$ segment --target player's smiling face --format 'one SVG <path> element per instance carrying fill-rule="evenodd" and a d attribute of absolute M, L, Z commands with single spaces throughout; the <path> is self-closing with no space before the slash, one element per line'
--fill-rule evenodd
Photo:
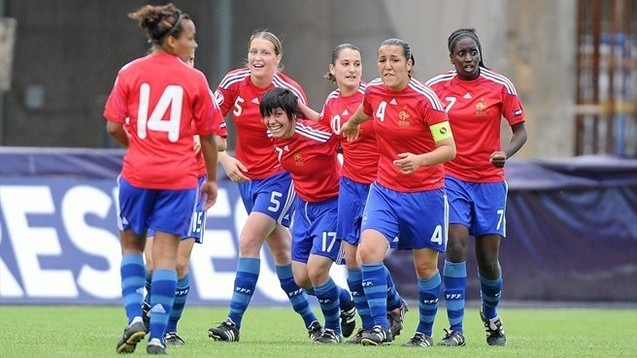
<path fill-rule="evenodd" d="M 264 124 L 269 130 L 274 138 L 288 138 L 292 136 L 294 132 L 294 121 L 290 118 L 288 116 L 284 110 L 280 108 L 277 108 L 273 110 L 271 114 L 266 116 L 262 118 Z"/>
<path fill-rule="evenodd" d="M 260 76 L 273 76 L 278 65 L 281 59 L 281 55 L 276 55 L 275 47 L 273 43 L 265 39 L 256 37 L 252 41 L 248 53 L 248 65 L 253 75 Z"/>
<path fill-rule="evenodd" d="M 476 41 L 468 36 L 466 36 L 459 39 L 454 46 L 453 51 L 450 55 L 451 61 L 459 76 L 463 79 L 471 80 L 477 78 L 479 74 L 480 53 Z"/>
<path fill-rule="evenodd" d="M 337 85 L 342 92 L 350 92 L 354 91 L 359 87 L 362 75 L 361 58 L 360 52 L 356 50 L 348 48 L 345 48 L 340 51 L 339 55 L 334 65 L 330 65 L 330 73 L 335 77 Z"/>
<path fill-rule="evenodd" d="M 377 66 L 378 72 L 384 84 L 392 91 L 399 91 L 405 88 L 409 82 L 409 72 L 411 69 L 411 60 L 407 60 L 404 53 L 403 47 L 397 45 L 390 44 L 386 45 L 382 45 L 378 50 L 377 59 Z"/>

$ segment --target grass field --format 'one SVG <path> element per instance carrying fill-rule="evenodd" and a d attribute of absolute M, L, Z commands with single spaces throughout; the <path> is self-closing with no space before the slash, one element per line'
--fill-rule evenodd
<path fill-rule="evenodd" d="M 291 309 L 279 308 L 251 307 L 244 318 L 240 343 L 215 342 L 207 337 L 207 329 L 225 318 L 226 308 L 187 307 L 179 327 L 181 336 L 188 342 L 182 347 L 168 347 L 168 355 L 188 357 L 341 357 L 414 357 L 419 356 L 448 357 L 637 357 L 637 309 L 617 309 L 579 308 L 575 309 L 549 308 L 504 308 L 500 310 L 508 339 L 505 347 L 490 347 L 486 345 L 483 328 L 476 309 L 468 309 L 465 320 L 466 347 L 433 347 L 425 349 L 406 348 L 401 346 L 414 332 L 417 322 L 417 308 L 413 305 L 407 314 L 404 331 L 390 346 L 378 347 L 353 346 L 348 344 L 330 345 L 313 344 L 309 342 L 301 320 Z M 121 307 L 31 306 L 0 306 L 0 357 L 116 357 L 115 346 L 125 325 L 124 311 Z M 434 340 L 438 341 L 442 336 L 446 323 L 445 311 L 440 309 L 434 329 Z M 146 355 L 144 340 L 136 349 L 135 355 Z"/>

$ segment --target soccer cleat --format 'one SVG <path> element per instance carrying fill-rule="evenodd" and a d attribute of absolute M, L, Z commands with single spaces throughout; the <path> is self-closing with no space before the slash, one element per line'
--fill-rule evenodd
<path fill-rule="evenodd" d="M 167 345 L 184 345 L 185 341 L 175 332 L 167 332 L 164 337 L 165 343 Z"/>
<path fill-rule="evenodd" d="M 425 334 L 420 332 L 416 332 L 414 336 L 407 342 L 403 345 L 406 347 L 420 347 L 424 348 L 433 346 L 434 344 L 433 339 Z"/>
<path fill-rule="evenodd" d="M 229 318 L 228 318 L 217 327 L 210 328 L 208 331 L 208 336 L 216 341 L 239 342 L 239 332 L 236 327 L 235 323 Z"/>
<path fill-rule="evenodd" d="M 148 335 L 150 328 L 150 313 L 151 307 L 149 303 L 145 301 L 144 301 L 142 305 L 142 317 L 143 323 L 146 328 L 146 332 Z"/>
<path fill-rule="evenodd" d="M 446 333 L 442 340 L 438 343 L 438 345 L 443 346 L 465 346 L 465 338 L 461 332 L 453 331 L 449 331 L 446 329 L 444 329 Z"/>
<path fill-rule="evenodd" d="M 399 336 L 403 328 L 403 325 L 405 314 L 408 310 L 407 302 L 401 298 L 401 305 L 399 309 L 393 310 L 387 313 L 387 316 L 391 333 L 393 337 Z"/>
<path fill-rule="evenodd" d="M 136 346 L 146 335 L 146 328 L 142 322 L 137 322 L 130 325 L 125 329 L 122 337 L 118 343 L 116 349 L 117 353 L 134 353 Z"/>
<path fill-rule="evenodd" d="M 165 355 L 167 354 L 165 348 L 157 338 L 154 338 L 148 343 L 147 348 L 147 354 L 156 355 Z"/>
<path fill-rule="evenodd" d="M 375 325 L 370 331 L 363 333 L 361 340 L 361 344 L 365 346 L 376 346 L 380 345 L 389 344 L 393 339 L 391 332 L 387 329 L 379 325 Z"/>
<path fill-rule="evenodd" d="M 360 344 L 364 333 L 366 333 L 370 331 L 362 328 L 360 328 L 356 334 L 353 337 L 346 341 L 346 343 L 351 344 Z"/>
<path fill-rule="evenodd" d="M 313 321 L 308 329 L 308 335 L 310 339 L 310 341 L 315 342 L 323 335 L 323 329 L 321 325 L 318 321 Z"/>
<path fill-rule="evenodd" d="M 340 343 L 341 341 L 341 337 L 340 333 L 330 329 L 325 329 L 320 337 L 318 337 L 315 341 L 315 342 L 322 343 L 329 343 L 327 344 Z"/>
<path fill-rule="evenodd" d="M 486 332 L 486 340 L 488 345 L 495 346 L 501 346 L 505 345 L 506 341 L 506 337 L 504 331 L 502 327 L 503 326 L 501 318 L 497 314 L 495 318 L 487 319 L 484 315 L 482 309 L 480 311 L 480 317 L 484 324 Z"/>
<path fill-rule="evenodd" d="M 356 324 L 356 308 L 352 300 L 352 305 L 350 309 L 341 310 L 340 320 L 341 330 L 342 335 L 347 338 L 352 334 L 355 328 Z"/>

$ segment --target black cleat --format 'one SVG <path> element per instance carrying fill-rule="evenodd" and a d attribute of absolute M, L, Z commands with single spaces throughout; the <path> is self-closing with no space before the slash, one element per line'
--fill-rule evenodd
<path fill-rule="evenodd" d="M 121 354 L 132 353 L 135 351 L 136 346 L 146 335 L 146 328 L 143 323 L 139 322 L 130 325 L 125 329 L 122 337 L 117 344 L 116 351 Z"/>
<path fill-rule="evenodd" d="M 437 344 L 440 346 L 465 346 L 465 339 L 464 335 L 460 332 L 454 331 L 449 331 L 445 329 L 445 333 L 446 333 L 442 340 Z"/>
<path fill-rule="evenodd" d="M 368 333 L 369 331 L 362 328 L 360 328 L 356 334 L 351 338 L 344 343 L 353 344 L 360 344 L 364 333 Z"/>
<path fill-rule="evenodd" d="M 315 340 L 315 342 L 322 343 L 333 344 L 337 343 L 336 344 L 341 342 L 341 337 L 340 333 L 330 329 L 325 329 L 322 335 Z"/>
<path fill-rule="evenodd" d="M 416 332 L 414 336 L 406 343 L 403 345 L 406 347 L 420 347 L 424 348 L 433 346 L 434 344 L 433 339 L 425 334 L 420 332 Z"/>
<path fill-rule="evenodd" d="M 313 321 L 308 329 L 308 335 L 310 339 L 310 341 L 315 342 L 323 335 L 323 328 L 319 322 L 317 321 Z"/>
<path fill-rule="evenodd" d="M 239 342 L 239 332 L 236 327 L 235 323 L 229 318 L 228 318 L 217 327 L 210 328 L 208 331 L 208 336 L 216 341 Z"/>
<path fill-rule="evenodd" d="M 370 331 L 363 333 L 361 340 L 361 344 L 365 346 L 376 346 L 380 345 L 389 344 L 393 339 L 391 332 L 387 329 L 379 325 L 375 325 Z"/>
<path fill-rule="evenodd" d="M 146 332 L 148 335 L 150 328 L 150 313 L 151 307 L 149 303 L 145 301 L 144 301 L 142 305 L 142 317 L 143 323 L 146 328 Z"/>
<path fill-rule="evenodd" d="M 486 340 L 489 346 L 504 346 L 506 342 L 506 338 L 502 325 L 503 327 L 502 321 L 499 315 L 491 319 L 487 319 L 484 315 L 481 308 L 480 313 L 480 317 L 484 324 L 486 333 Z"/>
<path fill-rule="evenodd" d="M 407 304 L 405 300 L 401 299 L 402 304 L 398 311 L 394 310 L 387 313 L 387 316 L 391 333 L 393 337 L 399 336 L 403 328 L 403 325 L 405 314 L 408 310 Z"/>
<path fill-rule="evenodd" d="M 341 330 L 342 335 L 347 338 L 352 334 L 355 328 L 356 324 L 356 313 L 357 311 L 353 301 L 350 309 L 341 310 L 340 320 Z"/>
<path fill-rule="evenodd" d="M 165 344 L 168 345 L 184 345 L 185 341 L 175 332 L 167 332 L 164 337 Z"/>

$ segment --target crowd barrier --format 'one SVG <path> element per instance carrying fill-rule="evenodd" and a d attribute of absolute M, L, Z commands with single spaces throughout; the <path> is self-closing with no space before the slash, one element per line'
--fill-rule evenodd
<path fill-rule="evenodd" d="M 501 263 L 504 273 L 506 299 L 522 300 L 637 301 L 637 161 L 606 157 L 547 162 L 512 160 L 507 165 L 509 196 L 507 211 L 507 237 L 501 245 Z M 5 304 L 119 304 L 121 294 L 119 268 L 121 256 L 116 227 L 115 209 L 117 194 L 115 179 L 120 169 L 123 150 L 32 148 L 0 147 L 0 303 Z M 247 216 L 235 185 L 227 179 L 220 168 L 218 203 L 208 211 L 204 243 L 194 247 L 191 264 L 192 277 L 189 304 L 226 305 L 231 297 L 238 253 L 238 236 Z M 253 302 L 262 305 L 288 304 L 276 276 L 274 263 L 265 247 L 261 252 L 262 267 Z M 386 261 L 403 295 L 409 299 L 417 299 L 414 270 L 409 252 L 392 251 Z M 475 261 L 470 254 L 467 299 L 478 298 L 478 285 Z M 346 286 L 344 267 L 337 267 L 331 272 L 339 284 Z"/>

